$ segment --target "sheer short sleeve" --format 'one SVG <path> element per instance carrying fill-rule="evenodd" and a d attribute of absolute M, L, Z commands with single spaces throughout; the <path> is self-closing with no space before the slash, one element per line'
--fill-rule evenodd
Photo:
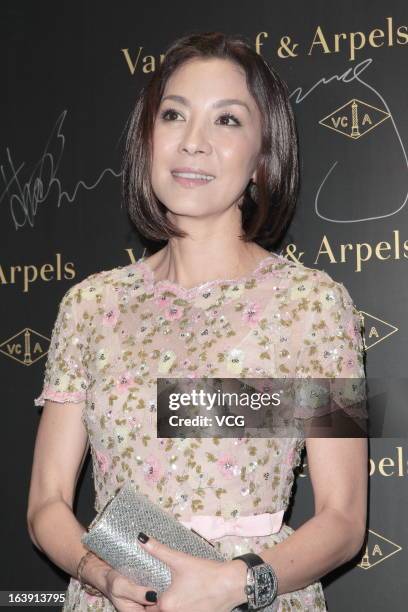
<path fill-rule="evenodd" d="M 366 386 L 364 366 L 363 319 L 353 302 L 348 291 L 344 285 L 331 279 L 328 274 L 323 273 L 315 288 L 311 293 L 309 302 L 310 314 L 300 345 L 296 363 L 296 377 L 313 379 L 307 384 L 300 384 L 295 406 L 295 417 L 300 418 L 318 417 L 340 409 L 353 418 L 368 418 L 366 407 Z M 331 382 L 323 380 L 329 378 Z"/>
<path fill-rule="evenodd" d="M 76 310 L 75 288 L 71 287 L 65 294 L 60 302 L 57 315 L 52 332 L 45 368 L 42 393 L 34 401 L 35 406 L 44 405 L 46 398 L 58 402 L 79 402 L 85 400 L 88 381 L 82 358 L 82 352 L 83 348 L 80 331 L 80 324 Z"/>

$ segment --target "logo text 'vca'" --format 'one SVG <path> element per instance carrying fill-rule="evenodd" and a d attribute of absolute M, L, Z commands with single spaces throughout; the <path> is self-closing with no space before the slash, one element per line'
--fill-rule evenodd
<path fill-rule="evenodd" d="M 389 113 L 357 99 L 354 98 L 319 121 L 320 124 L 343 135 L 353 139 L 359 139 L 391 116 Z"/>
<path fill-rule="evenodd" d="M 29 328 L 25 328 L 0 344 L 0 351 L 8 357 L 23 365 L 30 366 L 46 355 L 49 348 L 50 339 L 43 335 Z"/>

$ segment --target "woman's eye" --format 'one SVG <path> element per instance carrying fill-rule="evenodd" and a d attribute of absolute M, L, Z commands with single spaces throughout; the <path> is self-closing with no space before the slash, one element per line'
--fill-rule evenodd
<path fill-rule="evenodd" d="M 219 118 L 221 121 L 221 125 L 230 126 L 237 126 L 241 125 L 240 121 L 231 113 L 223 113 Z M 169 108 L 171 109 L 167 109 L 160 114 L 162 120 L 168 121 L 172 121 L 178 117 L 176 116 L 181 116 L 179 112 L 174 109 Z"/>
<path fill-rule="evenodd" d="M 221 115 L 220 119 L 226 119 L 227 121 L 231 120 L 235 123 L 223 123 L 223 125 L 232 126 L 234 125 L 237 126 L 241 125 L 240 121 L 231 113 L 223 113 L 225 114 Z"/>
<path fill-rule="evenodd" d="M 169 120 L 166 118 L 169 117 L 171 114 L 174 118 L 174 115 L 179 115 L 179 113 L 173 109 L 168 109 L 161 113 L 161 118 L 165 120 Z M 173 119 L 169 119 L 170 121 Z"/>

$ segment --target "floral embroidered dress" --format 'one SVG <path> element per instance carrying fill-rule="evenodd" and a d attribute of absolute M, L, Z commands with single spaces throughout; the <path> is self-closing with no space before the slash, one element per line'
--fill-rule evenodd
<path fill-rule="evenodd" d="M 156 438 L 156 377 L 163 377 L 358 377 L 364 377 L 361 319 L 344 285 L 333 280 L 327 273 L 290 261 L 284 256 L 271 253 L 246 277 L 236 280 L 216 280 L 188 289 L 169 281 L 155 279 L 154 272 L 143 258 L 132 264 L 93 274 L 71 287 L 62 298 L 53 330 L 45 371 L 43 391 L 34 401 L 38 407 L 47 399 L 59 402 L 83 402 L 82 419 L 89 436 L 96 496 L 95 509 L 98 513 L 122 483 L 130 479 L 138 489 L 180 520 L 188 521 L 195 515 L 215 515 L 228 519 L 267 512 L 274 513 L 286 510 L 290 500 L 295 468 L 299 463 L 305 438 L 184 438 Z M 289 537 L 295 531 L 283 521 L 280 531 L 268 536 L 248 537 L 229 535 L 212 541 L 218 550 L 230 557 L 250 551 L 260 553 Z M 273 605 L 274 612 L 327 610 L 320 580 L 305 588 L 278 596 Z M 70 578 L 64 610 L 111 611 L 115 608 L 108 599 L 86 594 L 76 579 Z"/>

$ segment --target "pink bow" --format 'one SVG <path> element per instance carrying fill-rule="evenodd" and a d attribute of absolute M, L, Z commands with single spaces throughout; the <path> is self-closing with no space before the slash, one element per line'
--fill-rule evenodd
<path fill-rule="evenodd" d="M 281 528 L 284 510 L 273 513 L 266 513 L 255 515 L 245 516 L 229 519 L 220 516 L 208 515 L 193 515 L 190 521 L 179 521 L 185 526 L 197 532 L 205 538 L 209 540 L 221 538 L 228 535 L 243 536 L 266 536 L 278 532 Z"/>

